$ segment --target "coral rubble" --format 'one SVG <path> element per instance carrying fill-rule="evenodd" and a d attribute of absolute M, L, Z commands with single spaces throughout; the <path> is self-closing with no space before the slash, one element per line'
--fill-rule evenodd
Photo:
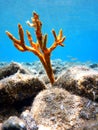
<path fill-rule="evenodd" d="M 51 53 L 58 45 L 63 46 L 64 46 L 63 43 L 65 39 L 65 37 L 63 37 L 63 35 L 62 30 L 60 30 L 58 35 L 57 36 L 55 30 L 52 30 L 53 35 L 55 40 L 51 47 L 49 48 L 46 47 L 47 39 L 47 34 L 45 35 L 43 35 L 41 31 L 42 25 L 41 20 L 40 22 L 39 15 L 37 13 L 33 12 L 33 18 L 30 19 L 32 19 L 32 23 L 31 24 L 28 20 L 27 24 L 31 27 L 34 27 L 37 39 L 37 40 L 36 44 L 33 40 L 31 35 L 29 31 L 25 32 L 27 33 L 27 36 L 31 46 L 27 46 L 25 43 L 24 36 L 24 32 L 22 27 L 21 24 L 18 24 L 18 25 L 20 40 L 16 39 L 10 32 L 6 31 L 6 33 L 8 36 L 13 42 L 15 47 L 19 50 L 23 52 L 25 51 L 29 51 L 32 52 L 39 57 L 40 60 L 43 65 L 50 80 L 50 81 L 52 85 L 55 81 L 55 80 L 51 64 L 50 57 Z"/>

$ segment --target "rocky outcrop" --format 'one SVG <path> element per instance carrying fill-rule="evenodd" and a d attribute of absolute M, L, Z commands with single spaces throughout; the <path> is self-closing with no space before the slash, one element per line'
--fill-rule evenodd
<path fill-rule="evenodd" d="M 21 64 L 14 62 L 11 63 L 11 64 L 4 66 L 6 67 L 1 67 L 0 70 L 0 80 L 4 78 L 9 77 L 11 75 L 13 75 L 18 72 L 25 74 L 29 74 L 29 71 L 22 67 Z"/>
<path fill-rule="evenodd" d="M 7 74 L 8 75 L 7 73 L 9 72 L 11 72 L 9 73 L 10 75 L 9 76 L 5 76 L 6 77 L 0 80 L 0 104 L 6 103 L 6 104 L 11 104 L 18 101 L 21 101 L 24 99 L 31 97 L 31 96 L 34 96 L 37 95 L 40 91 L 46 88 L 46 86 L 44 85 L 44 83 L 37 78 L 29 74 L 25 73 L 28 72 L 24 69 L 23 68 L 20 69 L 19 66 L 16 63 L 15 66 L 11 64 L 11 65 L 8 66 L 8 68 L 7 67 L 6 68 L 2 68 L 2 72 L 4 72 L 4 74 Z M 6 68 L 7 68 L 7 72 L 6 72 Z M 17 68 L 16 66 L 18 66 Z M 5 72 L 3 70 L 5 70 Z M 14 68 L 12 69 L 12 68 Z M 15 73 L 15 72 L 17 72 Z M 13 67 L 12 66 L 13 66 Z M 10 68 L 10 69 L 9 68 Z M 17 71 L 16 71 L 17 70 Z"/>
<path fill-rule="evenodd" d="M 81 127 L 81 124 L 85 123 L 85 120 L 80 117 L 80 114 L 83 108 L 88 101 L 87 99 L 71 94 L 65 90 L 63 89 L 55 88 L 51 88 L 53 89 L 45 90 L 39 93 L 36 97 L 34 101 L 31 110 L 31 114 L 32 112 L 33 117 L 38 125 L 41 127 L 43 126 L 50 130 L 68 130 L 74 128 L 72 127 L 77 128 Z"/>
<path fill-rule="evenodd" d="M 73 66 L 70 63 L 66 65 L 61 63 L 61 61 L 59 61 L 59 65 L 57 62 L 52 62 L 53 70 L 56 75 L 55 78 L 57 79 L 53 86 L 52 87 L 50 83 L 46 76 L 44 71 L 39 63 L 34 65 L 33 63 L 27 64 L 22 64 L 22 65 L 15 63 L 11 63 L 11 64 L 1 68 L 0 71 L 0 112 L 0 129 L 5 130 L 9 130 L 13 128 L 20 130 L 24 129 L 25 130 L 78 130 L 76 129 L 83 130 L 97 130 L 98 126 L 98 105 L 97 101 L 98 87 L 98 72 L 96 67 L 96 69 L 92 69 L 88 67 L 80 65 Z M 21 123 L 25 125 L 20 125 Z M 70 65 L 70 68 L 67 67 Z"/>
<path fill-rule="evenodd" d="M 50 89 L 44 90 L 37 95 L 33 103 L 30 111 L 28 110 L 23 111 L 19 118 L 18 118 L 15 116 L 9 118 L 3 123 L 2 128 L 6 128 L 2 130 L 10 130 L 12 127 L 13 125 L 13 128 L 17 128 L 18 126 L 18 130 L 21 130 L 26 128 L 26 130 L 78 130 L 76 129 L 83 130 L 97 130 L 98 126 L 98 104 L 90 100 L 83 97 L 77 96 L 73 94 L 72 94 L 65 90 L 60 88 L 54 88 Z M 24 123 L 24 127 L 23 128 L 21 124 L 20 126 L 20 122 L 22 122 Z"/>
<path fill-rule="evenodd" d="M 54 87 L 64 88 L 65 89 L 76 94 L 87 97 L 88 98 L 93 100 L 97 100 L 98 96 L 98 71 L 88 68 L 90 67 L 82 66 L 76 66 L 72 67 L 66 70 L 57 80 L 54 84 Z"/>

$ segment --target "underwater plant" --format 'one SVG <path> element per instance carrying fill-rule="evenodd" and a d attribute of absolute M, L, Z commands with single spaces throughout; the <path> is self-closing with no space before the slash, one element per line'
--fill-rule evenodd
<path fill-rule="evenodd" d="M 19 50 L 23 52 L 25 51 L 29 51 L 34 53 L 34 54 L 38 56 L 41 62 L 44 67 L 49 79 L 52 85 L 55 81 L 54 74 L 52 68 L 51 62 L 50 59 L 51 53 L 58 45 L 63 46 L 64 46 L 63 41 L 64 43 L 65 37 L 63 37 L 63 35 L 62 30 L 60 30 L 58 35 L 57 36 L 55 30 L 52 30 L 53 35 L 55 40 L 53 44 L 48 48 L 46 47 L 47 41 L 47 34 L 43 35 L 41 30 L 42 28 L 42 24 L 39 18 L 39 15 L 37 13 L 33 12 L 33 18 L 31 18 L 32 22 L 31 24 L 28 20 L 27 23 L 29 26 L 34 28 L 35 30 L 37 40 L 36 44 L 33 40 L 31 35 L 29 31 L 26 31 L 28 39 L 30 43 L 30 46 L 28 46 L 25 44 L 24 37 L 24 32 L 21 24 L 18 24 L 18 28 L 19 32 L 20 40 L 16 39 L 10 32 L 6 31 L 6 33 L 8 36 L 13 42 L 15 47 Z"/>

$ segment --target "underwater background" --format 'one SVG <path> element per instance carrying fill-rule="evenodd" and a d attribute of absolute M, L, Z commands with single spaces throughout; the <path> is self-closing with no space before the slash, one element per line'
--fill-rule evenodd
<path fill-rule="evenodd" d="M 14 46 L 12 42 L 7 36 L 5 32 L 7 30 L 13 34 L 17 39 L 18 37 L 18 28 L 17 26 L 19 22 L 23 27 L 25 35 L 25 43 L 29 45 L 26 34 L 26 30 L 30 31 L 35 42 L 36 42 L 36 37 L 34 31 L 34 29 L 29 27 L 26 23 L 27 20 L 31 21 L 32 13 L 33 11 L 37 12 L 39 15 L 43 25 L 42 26 L 42 30 L 43 34 L 47 33 L 48 35 L 48 48 L 54 41 L 54 39 L 51 30 L 54 28 L 57 34 L 61 28 L 62 28 L 64 36 L 66 36 L 66 40 L 64 41 L 65 47 L 61 47 L 61 46 L 58 47 L 52 52 L 51 59 L 60 59 L 64 61 L 72 61 L 77 62 L 75 61 L 88 62 L 86 61 L 93 62 L 98 62 L 98 0 L 0 0 L 0 62 L 8 62 L 12 61 L 23 62 L 32 62 L 40 59 L 31 52 L 21 52 L 17 50 Z"/>

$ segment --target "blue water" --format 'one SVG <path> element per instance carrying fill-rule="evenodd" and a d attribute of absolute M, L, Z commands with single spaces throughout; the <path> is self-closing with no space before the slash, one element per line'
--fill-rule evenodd
<path fill-rule="evenodd" d="M 98 62 L 98 0 L 0 0 L 0 62 L 3 61 L 7 61 L 7 62 L 11 61 L 24 62 L 31 62 L 39 59 L 32 53 L 28 52 L 24 52 L 24 53 L 17 50 L 13 45 L 11 40 L 6 36 L 5 31 L 7 30 L 13 34 L 14 36 L 18 38 L 18 31 L 17 24 L 20 23 L 23 27 L 25 32 L 28 30 L 32 33 L 33 38 L 36 42 L 34 31 L 34 29 L 32 29 L 26 25 L 26 20 L 31 20 L 33 10 L 34 11 L 36 11 L 40 16 L 40 18 L 43 24 L 43 28 L 42 29 L 43 33 L 47 33 L 48 35 L 48 48 L 53 42 L 53 36 L 51 32 L 52 28 L 53 29 L 58 33 L 59 29 L 62 28 L 63 32 L 63 33 L 66 37 L 66 39 L 64 43 L 66 47 L 60 47 L 58 46 L 53 52 L 51 56 L 51 59 L 57 59 L 59 58 L 63 60 L 68 60 L 68 61 L 72 60 L 83 61 L 83 62 L 87 61 Z M 27 38 L 25 33 L 25 40 L 27 45 L 28 44 L 29 45 Z"/>

